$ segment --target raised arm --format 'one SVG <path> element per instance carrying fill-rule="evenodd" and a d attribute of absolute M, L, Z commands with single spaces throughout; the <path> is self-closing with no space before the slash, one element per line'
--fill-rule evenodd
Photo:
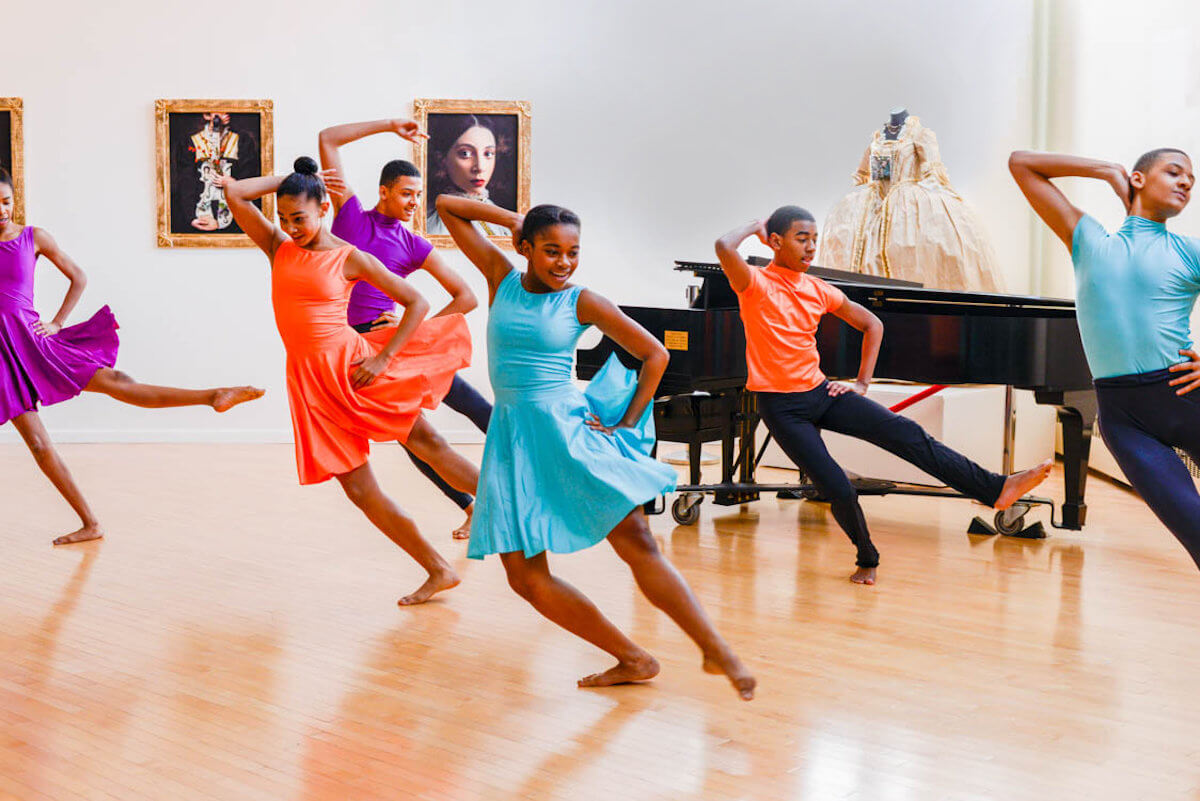
<path fill-rule="evenodd" d="M 519 237 L 523 216 L 495 205 L 446 194 L 437 196 L 436 205 L 439 216 L 457 245 L 467 257 L 483 274 L 489 285 L 489 297 L 494 297 L 498 285 L 512 269 L 512 265 L 502 251 L 471 223 L 476 220 L 491 223 L 508 228 L 513 232 L 514 244 Z"/>
<path fill-rule="evenodd" d="M 216 178 L 216 183 L 223 188 L 226 200 L 234 219 L 239 226 L 266 255 L 272 260 L 277 247 L 287 240 L 287 235 L 270 221 L 266 217 L 251 201 L 276 191 L 285 179 L 279 176 L 265 176 L 236 180 L 226 176 Z"/>
<path fill-rule="evenodd" d="M 883 336 L 884 328 L 878 317 L 861 305 L 846 298 L 832 314 L 864 334 L 860 360 L 860 368 L 854 387 L 832 383 L 828 394 L 835 396 L 852 389 L 860 394 L 865 394 L 873 376 Z"/>
<path fill-rule="evenodd" d="M 447 265 L 436 250 L 432 250 L 420 267 L 433 276 L 437 281 L 451 296 L 450 302 L 433 316 L 437 317 L 457 313 L 465 314 L 476 308 L 478 304 L 476 296 L 462 276 L 456 271 Z"/>
<path fill-rule="evenodd" d="M 742 292 L 750 285 L 753 269 L 741 256 L 738 251 L 740 244 L 752 235 L 756 235 L 764 244 L 768 244 L 765 222 L 761 220 L 755 220 L 728 233 L 718 239 L 715 244 L 716 253 L 722 269 L 728 278 L 732 287 L 735 292 Z"/>
<path fill-rule="evenodd" d="M 669 355 L 665 347 L 645 329 L 626 315 L 611 301 L 589 290 L 585 290 L 580 293 L 577 303 L 577 318 L 581 324 L 594 324 L 605 334 L 642 363 L 635 392 L 624 414 L 616 424 L 607 427 L 593 415 L 587 422 L 591 427 L 610 433 L 616 428 L 631 427 L 636 425 L 653 399 L 656 390 L 668 365 Z"/>
<path fill-rule="evenodd" d="M 333 170 L 342 178 L 343 185 L 339 194 L 331 194 L 336 214 L 344 202 L 355 194 L 353 190 L 345 181 L 345 175 L 340 154 L 341 146 L 368 136 L 381 133 L 392 132 L 412 142 L 416 142 L 427 137 L 414 121 L 402 118 L 392 118 L 338 125 L 323 129 L 319 134 L 319 156 L 322 169 Z"/>
<path fill-rule="evenodd" d="M 387 270 L 379 260 L 371 255 L 356 249 L 348 257 L 342 273 L 349 280 L 364 280 L 378 288 L 403 307 L 403 312 L 395 331 L 383 349 L 377 355 L 355 363 L 356 368 L 350 377 L 355 388 L 365 387 L 384 371 L 392 358 L 416 330 L 431 308 L 428 301 L 408 282 Z"/>
<path fill-rule="evenodd" d="M 1015 151 L 1009 157 L 1009 169 L 1021 190 L 1035 211 L 1070 251 L 1075 227 L 1083 215 L 1082 211 L 1071 203 L 1051 179 L 1062 177 L 1079 177 L 1099 179 L 1111 184 L 1127 212 L 1131 202 L 1129 179 L 1124 167 L 1119 164 L 1063 154 L 1045 153 L 1029 151 Z"/>
<path fill-rule="evenodd" d="M 46 257 L 70 281 L 70 285 L 57 313 L 49 323 L 39 319 L 34 325 L 34 329 L 37 334 L 44 336 L 52 336 L 60 330 L 77 304 L 87 283 L 86 275 L 81 267 L 61 249 L 56 241 L 47 231 L 34 227 L 33 234 L 36 254 Z"/>

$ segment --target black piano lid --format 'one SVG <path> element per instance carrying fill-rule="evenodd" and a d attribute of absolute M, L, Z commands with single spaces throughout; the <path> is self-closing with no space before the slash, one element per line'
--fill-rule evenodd
<path fill-rule="evenodd" d="M 910 304 L 925 306 L 931 312 L 939 305 L 998 310 L 1041 310 L 1056 312 L 1055 316 L 1075 312 L 1074 300 L 998 293 L 965 292 L 924 288 L 918 284 L 812 266 L 809 273 L 851 292 L 856 299 L 863 298 L 874 305 L 885 304 L 893 308 L 901 308 Z M 702 277 L 713 277 L 724 274 L 719 264 L 676 260 L 674 270 L 691 272 Z M 842 276 L 854 276 L 850 280 Z"/>

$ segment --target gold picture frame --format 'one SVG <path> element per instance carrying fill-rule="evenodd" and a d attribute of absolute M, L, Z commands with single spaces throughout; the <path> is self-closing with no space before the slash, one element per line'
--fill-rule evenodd
<path fill-rule="evenodd" d="M 431 232 L 429 216 L 438 195 L 448 181 L 438 164 L 431 164 L 431 152 L 436 155 L 454 143 L 438 141 L 440 127 L 431 117 L 473 115 L 484 118 L 493 131 L 497 146 L 496 163 L 487 189 L 496 183 L 498 191 L 488 193 L 493 202 L 523 215 L 530 209 L 531 161 L 531 104 L 527 101 L 470 100 L 419 98 L 413 101 L 413 119 L 431 138 L 418 141 L 413 148 L 414 162 L 422 174 L 425 189 L 424 200 L 418 207 L 413 224 L 414 230 L 439 248 L 455 248 L 454 240 L 441 229 Z M 511 247 L 511 236 L 503 234 L 489 236 L 490 240 L 503 247 Z"/>
<path fill-rule="evenodd" d="M 9 132 L 8 151 L 8 160 L 3 159 L 3 150 L 0 146 L 0 165 L 9 171 L 13 180 L 14 201 L 13 221 L 20 226 L 25 224 L 26 215 L 24 177 L 23 136 L 23 99 L 18 97 L 0 97 L 0 114 L 7 114 Z"/>
<path fill-rule="evenodd" d="M 204 181 L 204 167 L 195 168 L 200 177 L 182 168 L 187 159 L 197 164 L 203 160 L 216 169 L 223 169 L 239 178 L 274 174 L 273 100 L 201 99 L 158 99 L 155 103 L 155 125 L 157 224 L 157 246 L 162 247 L 253 247 L 253 241 L 231 221 L 220 227 L 234 227 L 232 232 L 205 228 L 197 223 L 203 219 L 206 225 L 219 226 L 222 219 L 229 219 L 221 194 Z M 199 137 L 212 131 L 212 118 L 203 115 L 223 115 L 225 130 L 215 147 L 221 152 L 213 152 L 205 161 L 197 152 L 197 146 L 209 148 Z M 274 195 L 268 195 L 261 200 L 262 211 L 268 219 L 274 219 Z M 172 122 L 177 127 L 203 125 L 185 142 L 186 131 L 176 130 L 173 140 Z M 243 146 L 245 139 L 252 139 L 253 148 L 248 154 Z M 199 211 L 207 198 L 210 214 L 204 215 Z M 258 126 L 255 132 L 250 116 L 257 116 Z"/>

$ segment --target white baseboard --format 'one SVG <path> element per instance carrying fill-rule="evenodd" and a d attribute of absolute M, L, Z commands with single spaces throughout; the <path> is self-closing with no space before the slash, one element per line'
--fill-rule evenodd
<path fill-rule="evenodd" d="M 292 443 L 292 433 L 289 429 L 116 429 L 65 429 L 51 431 L 51 437 L 57 443 L 263 443 Z M 476 444 L 484 442 L 484 435 L 474 428 L 458 429 L 441 429 L 440 433 L 452 444 Z M 0 444 L 22 442 L 16 431 L 8 425 L 0 430 Z"/>

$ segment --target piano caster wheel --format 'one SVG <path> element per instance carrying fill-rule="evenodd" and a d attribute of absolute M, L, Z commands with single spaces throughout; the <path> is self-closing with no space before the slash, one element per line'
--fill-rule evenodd
<path fill-rule="evenodd" d="M 698 521 L 700 513 L 700 506 L 704 495 L 697 493 L 683 493 L 673 501 L 671 510 L 673 518 L 678 525 L 693 525 Z"/>
<path fill-rule="evenodd" d="M 1031 507 L 1027 504 L 1017 503 L 1006 509 L 995 513 L 994 520 L 994 527 L 998 533 L 1008 536 L 1013 536 L 1021 532 L 1024 528 L 1024 519 Z"/>

